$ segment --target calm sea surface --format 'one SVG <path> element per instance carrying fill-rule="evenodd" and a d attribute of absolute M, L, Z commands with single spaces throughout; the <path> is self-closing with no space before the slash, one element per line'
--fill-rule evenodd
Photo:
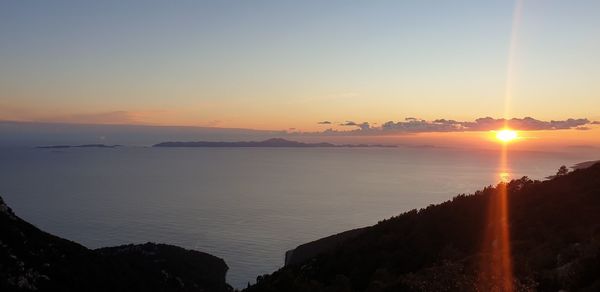
<path fill-rule="evenodd" d="M 94 248 L 129 243 L 162 242 L 202 251 L 224 258 L 229 266 L 228 282 L 236 287 L 243 287 L 259 275 L 272 272 L 283 265 L 285 251 L 303 243 L 350 229 L 374 224 L 380 220 L 413 209 L 444 201 L 460 193 L 469 193 L 498 181 L 498 154 L 492 151 L 473 151 L 433 148 L 357 148 L 353 149 L 251 148 L 158 148 L 125 147 L 114 149 L 68 149 L 0 148 L 0 193 L 19 216 L 44 230 Z M 575 153 L 518 152 L 510 155 L 510 172 L 513 177 L 527 176 L 540 179 L 555 172 L 558 167 L 597 158 Z"/>

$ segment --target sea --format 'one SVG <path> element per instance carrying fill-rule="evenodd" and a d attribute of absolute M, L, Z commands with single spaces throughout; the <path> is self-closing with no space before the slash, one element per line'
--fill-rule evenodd
<path fill-rule="evenodd" d="M 564 152 L 522 151 L 509 152 L 507 169 L 500 168 L 500 155 L 497 151 L 407 146 L 395 148 L 162 148 L 140 147 L 44 149 L 29 147 L 5 147 L 0 149 L 0 194 L 20 217 L 46 231 L 93 248 L 132 243 L 159 242 L 201 251 L 223 258 L 229 267 L 226 281 L 238 289 L 256 281 L 257 276 L 273 272 L 283 266 L 285 252 L 301 244 L 350 229 L 372 225 L 386 218 L 448 200 L 459 194 L 468 194 L 500 181 L 502 172 L 514 178 L 528 176 L 533 179 L 542 179 L 555 173 L 561 165 L 570 166 L 582 161 L 598 159 L 593 153 L 573 151 Z"/>

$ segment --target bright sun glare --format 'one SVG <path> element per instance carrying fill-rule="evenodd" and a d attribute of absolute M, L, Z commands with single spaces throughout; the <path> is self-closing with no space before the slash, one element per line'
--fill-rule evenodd
<path fill-rule="evenodd" d="M 504 129 L 502 130 L 497 132 L 496 134 L 496 138 L 504 142 L 509 142 L 517 138 L 517 136 L 518 136 L 516 131 L 508 129 Z"/>

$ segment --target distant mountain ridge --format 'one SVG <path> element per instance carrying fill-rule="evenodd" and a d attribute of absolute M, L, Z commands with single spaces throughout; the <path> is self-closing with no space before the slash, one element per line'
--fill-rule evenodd
<path fill-rule="evenodd" d="M 262 141 L 243 141 L 233 142 L 211 141 L 181 142 L 164 142 L 153 145 L 153 147 L 281 147 L 304 148 L 329 148 L 342 147 L 346 148 L 359 147 L 397 147 L 394 145 L 368 144 L 335 144 L 323 142 L 319 143 L 306 143 L 278 138 L 274 138 Z"/>

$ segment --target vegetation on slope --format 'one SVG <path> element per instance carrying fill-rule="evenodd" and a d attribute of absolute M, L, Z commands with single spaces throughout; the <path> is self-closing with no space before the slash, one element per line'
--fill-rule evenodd
<path fill-rule="evenodd" d="M 225 281 L 227 266 L 223 260 L 208 254 L 167 245 L 149 243 L 141 245 L 127 245 L 96 250 L 90 250 L 76 243 L 46 233 L 17 217 L 0 197 L 0 291 L 212 291 L 216 292 L 233 290 Z"/>
<path fill-rule="evenodd" d="M 532 181 L 526 177 L 493 187 L 488 187 L 471 195 L 460 195 L 447 202 L 422 209 L 410 211 L 367 228 L 359 235 L 345 241 L 324 253 L 298 264 L 287 266 L 270 275 L 258 276 L 256 285 L 246 288 L 246 292 L 265 291 L 487 291 L 501 290 L 480 277 L 482 260 L 490 256 L 482 241 L 487 229 L 493 227 L 486 221 L 489 202 L 501 194 L 503 187 L 508 191 L 509 219 L 514 277 L 514 288 L 518 291 L 600 291 L 600 163 L 585 169 L 580 169 L 568 174 L 558 175 L 547 181 Z"/>

